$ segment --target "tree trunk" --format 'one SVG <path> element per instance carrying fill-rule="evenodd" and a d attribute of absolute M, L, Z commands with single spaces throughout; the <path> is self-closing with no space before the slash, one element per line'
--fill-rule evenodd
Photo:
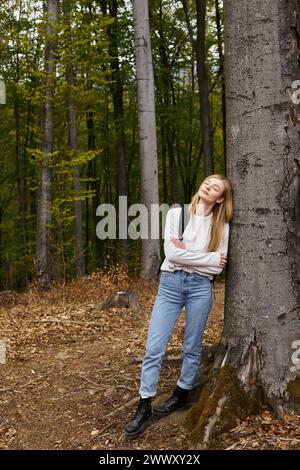
<path fill-rule="evenodd" d="M 21 129 L 20 114 L 20 103 L 18 86 L 16 86 L 14 98 L 14 111 L 16 134 L 16 142 L 15 146 L 16 154 L 16 176 L 18 193 L 19 203 L 19 214 L 20 232 L 22 244 L 22 264 L 21 287 L 27 289 L 29 284 L 28 273 L 28 252 L 27 245 L 26 222 L 25 186 L 24 170 L 23 165 L 23 161 L 21 157 L 21 138 L 20 133 Z M 20 78 L 19 49 L 19 45 L 17 41 L 16 68 L 16 85 L 18 85 Z M 19 28 L 19 22 L 18 24 L 18 30 Z"/>
<path fill-rule="evenodd" d="M 214 169 L 212 151 L 212 145 L 210 111 L 209 99 L 208 80 L 206 68 L 205 37 L 206 6 L 206 0 L 196 0 L 197 14 L 197 43 L 196 50 L 197 70 L 198 82 L 199 86 L 200 104 L 201 126 L 203 142 L 203 152 L 205 176 L 213 175 Z"/>
<path fill-rule="evenodd" d="M 0 80 L 0 104 L 6 104 L 6 88 L 5 84 L 3 80 Z"/>
<path fill-rule="evenodd" d="M 214 169 L 212 154 L 212 145 L 211 126 L 210 113 L 209 96 L 208 81 L 206 67 L 205 38 L 206 0 L 196 0 L 197 24 L 197 38 L 195 41 L 186 0 L 182 0 L 183 7 L 190 39 L 196 57 L 200 107 L 200 117 L 203 146 L 204 170 L 205 176 L 213 175 Z"/>
<path fill-rule="evenodd" d="M 168 193 L 167 174 L 166 153 L 166 146 L 165 139 L 166 141 L 164 127 L 162 122 L 161 129 L 161 139 L 162 143 L 161 148 L 162 171 L 162 180 L 163 200 L 164 202 L 168 202 Z"/>
<path fill-rule="evenodd" d="M 55 31 L 58 15 L 58 0 L 47 0 L 47 11 L 48 17 L 47 24 L 45 52 L 45 72 L 46 76 L 45 91 L 45 99 L 43 115 L 42 130 L 43 134 L 42 139 L 42 158 L 40 163 L 39 184 L 37 210 L 37 238 L 36 242 L 37 272 L 38 281 L 41 288 L 49 288 L 51 280 L 50 243 L 52 216 L 51 218 L 52 183 L 50 163 L 51 155 L 53 148 L 53 104 L 55 65 L 54 51 L 55 47 Z"/>
<path fill-rule="evenodd" d="M 114 117 L 116 134 L 117 150 L 117 194 L 120 196 L 124 196 L 128 197 L 128 188 L 126 170 L 126 156 L 125 139 L 124 122 L 123 99 L 123 87 L 120 75 L 120 70 L 118 44 L 118 11 L 117 0 L 111 0 L 110 14 L 115 19 L 115 23 L 108 29 L 110 42 L 111 64 L 113 70 L 112 74 L 112 78 L 114 82 L 112 86 L 112 90 L 114 110 Z M 127 234 L 127 230 L 121 239 L 121 261 L 126 268 L 128 268 L 129 260 L 129 247 Z M 118 211 L 122 210 L 118 203 Z"/>
<path fill-rule="evenodd" d="M 74 95 L 74 84 L 75 86 L 72 52 L 72 41 L 70 21 L 70 0 L 64 0 L 63 2 L 64 18 L 66 30 L 67 44 L 68 49 L 67 53 L 66 76 L 68 87 L 68 115 L 69 137 L 69 144 L 71 155 L 72 157 L 76 156 L 78 148 L 77 141 L 76 114 Z M 82 223 L 82 208 L 81 195 L 80 172 L 80 165 L 74 165 L 74 211 L 75 217 L 74 226 L 75 248 L 75 256 L 76 272 L 77 276 L 83 276 L 85 273 L 85 261 L 83 244 Z"/>
<path fill-rule="evenodd" d="M 235 215 L 231 227 L 225 296 L 225 328 L 207 382 L 201 393 L 199 401 L 188 413 L 188 422 L 193 427 L 192 441 L 198 447 L 209 444 L 213 436 L 234 425 L 237 415 L 241 418 L 257 409 L 263 399 L 280 415 L 292 408 L 300 410 L 299 328 L 300 310 L 300 167 L 296 158 L 299 153 L 299 131 L 296 125 L 299 120 L 299 102 L 292 93 L 288 94 L 286 90 L 293 89 L 292 83 L 299 75 L 298 53 L 300 44 L 299 37 L 300 6 L 298 1 L 265 0 L 266 2 L 241 0 L 238 5 L 232 0 L 225 2 L 225 62 L 227 101 L 227 141 L 228 161 L 227 174 L 233 185 Z"/>
<path fill-rule="evenodd" d="M 93 192 L 92 200 L 93 226 L 93 232 L 95 241 L 96 257 L 96 265 L 98 269 L 103 267 L 102 251 L 101 240 L 97 237 L 96 233 L 97 219 L 96 215 L 97 207 L 100 201 L 100 188 L 99 182 L 97 176 L 97 169 L 96 160 L 94 159 L 88 162 L 88 178 L 92 178 L 90 184 Z M 93 150 L 96 148 L 95 141 L 94 117 L 94 113 L 90 111 L 86 113 L 86 123 L 88 131 L 88 150 Z M 88 232 L 89 225 L 88 221 L 89 215 L 89 200 L 87 197 L 86 202 L 87 221 L 86 228 Z M 86 238 L 86 245 L 88 246 L 89 235 L 87 231 Z M 88 255 L 87 257 L 87 265 L 88 263 Z M 87 190 L 90 188 L 87 186 Z"/>
<path fill-rule="evenodd" d="M 163 16 L 163 11 L 162 0 L 159 6 L 159 19 L 158 32 L 161 41 L 159 49 L 161 66 L 160 75 L 161 73 L 161 105 L 166 109 L 162 112 L 161 119 L 162 133 L 163 139 L 162 146 L 165 147 L 165 141 L 166 139 L 169 159 L 169 163 L 171 195 L 172 204 L 179 203 L 179 194 L 177 182 L 177 175 L 174 148 L 174 135 L 175 133 L 172 124 L 171 114 L 172 90 L 172 82 L 171 67 L 168 54 L 168 49 L 164 33 Z M 165 171 L 165 148 L 163 148 L 163 168 Z M 166 198 L 163 202 L 167 202 Z"/>
<path fill-rule="evenodd" d="M 14 109 L 16 129 L 16 176 L 19 202 L 20 234 L 21 235 L 23 260 L 22 267 L 21 287 L 27 289 L 29 284 L 28 273 L 28 252 L 27 245 L 26 222 L 25 190 L 25 183 L 23 167 L 23 162 L 20 153 L 20 120 L 19 99 L 17 95 L 19 91 L 15 91 L 16 94 L 14 104 Z"/>
<path fill-rule="evenodd" d="M 153 67 L 149 23 L 149 16 L 148 1 L 133 0 L 133 4 L 136 60 L 138 92 L 140 151 L 141 191 L 141 198 L 148 211 L 148 225 L 141 224 L 145 232 L 142 242 L 142 265 L 141 275 L 149 279 L 155 278 L 159 262 L 160 257 L 159 250 L 159 217 L 158 206 L 159 202 L 158 183 L 157 152 L 156 127 Z M 153 216 L 151 221 L 151 211 Z"/>
<path fill-rule="evenodd" d="M 223 45 L 223 37 L 221 23 L 222 25 L 221 18 L 221 12 L 219 2 L 219 0 L 215 0 L 216 20 L 217 33 L 218 41 L 219 67 L 220 65 L 220 76 L 222 92 L 222 120 L 223 136 L 224 158 L 224 163 L 225 173 L 226 175 L 226 170 L 227 166 L 226 161 L 226 101 L 225 78 L 224 62 Z"/>

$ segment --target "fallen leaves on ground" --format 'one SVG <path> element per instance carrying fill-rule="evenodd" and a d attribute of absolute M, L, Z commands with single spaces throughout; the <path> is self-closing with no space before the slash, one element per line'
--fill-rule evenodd
<path fill-rule="evenodd" d="M 34 284 L 27 293 L 18 294 L 9 292 L 0 297 L 0 322 L 1 340 L 6 340 L 6 365 L 0 365 L 1 382 L 0 391 L 0 449 L 189 449 L 189 432 L 183 427 L 180 415 L 158 421 L 147 430 L 144 435 L 132 441 L 124 439 L 123 428 L 133 414 L 137 405 L 141 362 L 144 352 L 150 315 L 157 291 L 157 282 L 146 284 L 141 280 L 130 278 L 117 266 L 109 272 L 101 272 L 72 281 L 66 285 L 56 285 L 48 291 L 40 292 Z M 239 449 L 300 449 L 299 416 L 285 416 L 282 421 L 276 420 L 269 410 L 263 409 L 260 415 L 251 417 L 242 422 L 215 442 L 216 448 Z M 205 343 L 214 343 L 220 339 L 223 323 L 224 282 L 217 281 L 215 287 L 215 299 L 204 337 Z M 139 315 L 128 308 L 111 308 L 101 312 L 99 305 L 114 291 L 130 289 L 137 293 L 143 313 Z M 166 361 L 162 364 L 157 402 L 169 395 L 175 386 L 180 370 L 180 361 Z M 184 328 L 184 310 L 173 332 L 166 355 L 180 357 Z"/>

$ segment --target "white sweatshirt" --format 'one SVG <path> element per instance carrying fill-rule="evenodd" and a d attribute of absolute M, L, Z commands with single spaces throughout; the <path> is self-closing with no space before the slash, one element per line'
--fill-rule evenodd
<path fill-rule="evenodd" d="M 212 212 L 207 216 L 190 215 L 188 223 L 183 233 L 183 241 L 185 245 L 185 249 L 175 247 L 170 237 L 179 238 L 179 227 L 181 207 L 170 208 L 167 214 L 165 222 L 164 239 L 164 246 L 165 258 L 160 269 L 166 271 L 183 270 L 189 272 L 195 272 L 201 275 L 205 275 L 212 281 L 213 275 L 217 275 L 221 273 L 223 269 L 220 265 L 221 253 L 224 253 L 227 257 L 229 234 L 229 223 L 226 223 L 224 229 L 224 241 L 218 246 L 217 251 L 211 252 L 207 252 L 210 239 L 210 227 L 212 216 Z"/>

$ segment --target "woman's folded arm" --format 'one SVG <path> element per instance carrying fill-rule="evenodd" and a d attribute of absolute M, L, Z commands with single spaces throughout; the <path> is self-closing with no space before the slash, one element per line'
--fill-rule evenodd
<path fill-rule="evenodd" d="M 180 265 L 189 266 L 201 266 L 201 269 L 204 273 L 205 269 L 207 274 L 220 274 L 223 269 L 220 265 L 221 257 L 221 253 L 224 253 L 227 257 L 229 233 L 229 224 L 226 222 L 224 229 L 224 240 L 221 242 L 216 251 L 210 252 L 201 252 L 198 250 L 177 248 L 172 241 L 171 238 L 178 238 L 178 229 L 180 212 L 178 211 L 170 210 L 167 214 L 166 221 L 164 247 L 165 257 L 169 262 Z"/>
<path fill-rule="evenodd" d="M 201 266 L 218 267 L 220 264 L 220 251 L 203 253 L 195 250 L 184 249 L 176 247 L 171 240 L 166 239 L 164 242 L 164 249 L 167 260 L 171 262 L 176 264 L 180 264 L 192 266 Z"/>

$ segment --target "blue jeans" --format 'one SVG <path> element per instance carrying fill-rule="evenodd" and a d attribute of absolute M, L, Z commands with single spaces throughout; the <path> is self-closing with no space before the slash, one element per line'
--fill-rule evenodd
<path fill-rule="evenodd" d="M 156 395 L 158 381 L 160 369 L 170 336 L 183 307 L 185 304 L 185 327 L 183 345 L 183 360 L 180 377 L 176 384 L 187 391 L 194 387 L 201 358 L 202 338 L 208 316 L 212 306 L 212 284 L 207 276 L 191 273 L 181 270 L 177 270 L 173 272 L 161 271 L 158 292 L 153 307 L 149 328 L 145 354 L 142 365 L 139 394 L 144 397 L 151 397 Z"/>

